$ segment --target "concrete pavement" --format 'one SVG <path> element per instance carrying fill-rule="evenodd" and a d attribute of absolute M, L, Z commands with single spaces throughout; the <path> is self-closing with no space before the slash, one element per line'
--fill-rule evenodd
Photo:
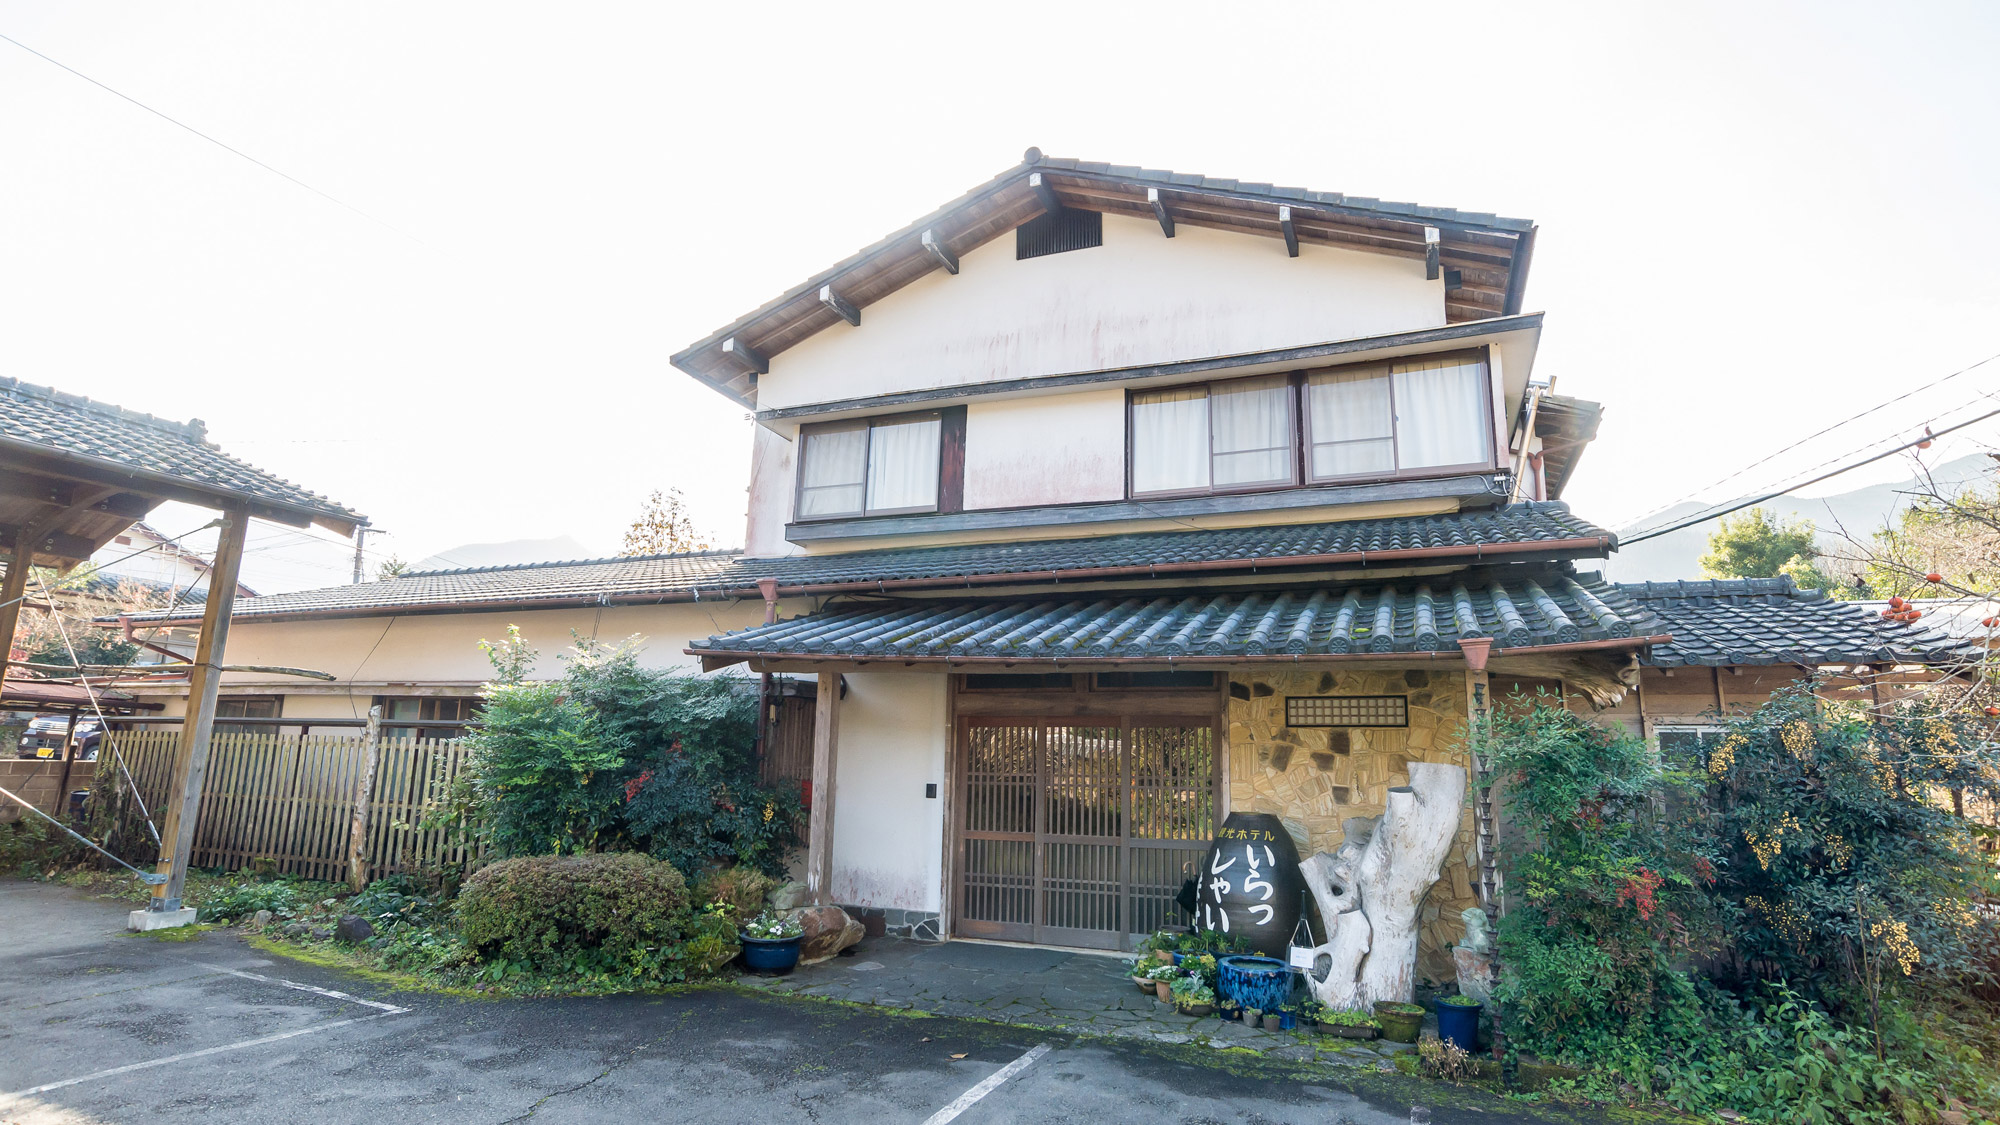
<path fill-rule="evenodd" d="M 125 904 L 39 884 L 0 879 L 0 1122 L 42 1125 L 111 1122 L 307 1121 L 315 1125 L 431 1121 L 866 1122 L 870 1125 L 998 1125 L 1005 1122 L 1260 1122 L 1350 1122 L 1356 1125 L 1404 1125 L 1421 1104 L 1437 1123 L 1600 1121 L 1355 1068 L 1309 1074 L 1294 1065 L 1206 1048 L 1110 1039 L 717 988 L 617 997 L 484 1000 L 391 991 L 359 977 L 267 956 L 224 931 L 177 943 L 122 931 Z"/>

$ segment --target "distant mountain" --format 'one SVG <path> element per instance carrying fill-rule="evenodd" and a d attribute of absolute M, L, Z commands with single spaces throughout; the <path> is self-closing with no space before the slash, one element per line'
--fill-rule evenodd
<path fill-rule="evenodd" d="M 1783 497 L 1760 505 L 1783 519 L 1809 519 L 1819 529 L 1822 546 L 1831 551 L 1842 546 L 1841 530 L 1860 540 L 1885 526 L 1909 501 L 1907 494 L 1918 486 L 1914 477 L 1898 482 L 1876 484 L 1833 495 L 1811 498 Z M 1657 581 L 1700 577 L 1699 559 L 1708 552 L 1708 539 L 1719 521 L 1712 520 L 1618 550 L 1605 565 L 1607 577 L 1616 581 Z M 1991 471 L 1995 463 L 1983 454 L 1974 454 L 1933 468 L 1931 475 L 1940 487 L 1950 489 L 1972 481 Z M 1720 505 L 1683 503 L 1617 532 L 1621 538 L 1646 528 L 1670 524 Z"/>
<path fill-rule="evenodd" d="M 447 549 L 413 564 L 410 569 L 421 571 L 500 566 L 515 564 L 575 560 L 605 557 L 605 552 L 593 550 L 571 537 L 561 536 L 557 538 L 468 544 Z"/>

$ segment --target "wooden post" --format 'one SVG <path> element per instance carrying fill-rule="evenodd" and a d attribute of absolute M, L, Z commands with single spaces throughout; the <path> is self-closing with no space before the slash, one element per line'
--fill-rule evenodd
<path fill-rule="evenodd" d="M 348 858 L 348 880 L 350 889 L 358 894 L 367 885 L 366 840 L 370 800 L 380 754 L 379 740 L 382 709 L 380 705 L 370 707 L 362 748 L 362 768 L 355 787 Z"/>
<path fill-rule="evenodd" d="M 170 785 L 161 834 L 161 853 L 156 870 L 166 881 L 154 885 L 152 898 L 145 912 L 135 912 L 134 929 L 144 924 L 138 913 L 179 912 L 208 761 L 220 681 L 221 667 L 247 533 L 248 508 L 239 506 L 225 511 L 217 552 L 211 567 L 202 627 L 190 675 L 188 705 L 191 709 L 183 725 L 175 762 L 175 785 Z"/>
<path fill-rule="evenodd" d="M 814 905 L 829 905 L 831 875 L 837 746 L 838 700 L 841 677 L 838 673 L 818 673 L 813 741 L 813 764 L 806 881 L 807 896 Z"/>
<path fill-rule="evenodd" d="M 24 533 L 12 552 L 4 578 L 0 580 L 0 605 L 0 639 L 4 639 L 6 655 L 3 659 L 12 660 L 11 654 L 27 582 L 32 567 L 33 544 Z"/>

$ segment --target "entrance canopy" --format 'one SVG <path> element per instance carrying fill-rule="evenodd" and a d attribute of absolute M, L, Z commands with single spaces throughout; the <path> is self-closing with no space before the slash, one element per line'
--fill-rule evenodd
<path fill-rule="evenodd" d="M 1217 663 L 1338 658 L 1463 659 L 1460 641 L 1484 638 L 1501 650 L 1635 649 L 1666 640 L 1658 617 L 1608 582 L 1536 567 L 1531 573 L 1479 572 L 1351 586 L 1311 586 L 1252 592 L 1181 591 L 994 600 L 888 600 L 849 604 L 710 638 L 687 650 L 711 669 L 745 661 L 763 670 L 834 661 L 892 669 L 899 665 L 1126 664 Z"/>

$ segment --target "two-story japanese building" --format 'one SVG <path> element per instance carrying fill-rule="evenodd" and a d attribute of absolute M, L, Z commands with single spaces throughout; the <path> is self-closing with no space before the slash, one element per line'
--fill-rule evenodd
<path fill-rule="evenodd" d="M 1491 215 L 1045 157 L 1031 149 L 1024 162 L 689 346 L 672 363 L 754 414 L 756 429 L 743 551 L 441 572 L 239 602 L 231 647 L 244 661 L 325 668 L 339 681 L 302 687 L 240 674 L 225 691 L 283 719 L 350 718 L 380 700 L 409 723 L 465 718 L 486 666 L 474 643 L 518 624 L 550 661 L 572 631 L 608 639 L 644 634 L 648 660 L 759 675 L 772 697 L 766 755 L 812 787 L 813 827 L 802 870 L 816 893 L 902 932 L 1116 948 L 1174 918 L 1171 897 L 1230 809 L 1278 814 L 1305 855 L 1334 848 L 1347 818 L 1377 815 L 1414 761 L 1463 763 L 1467 716 L 1515 687 L 1543 687 L 1658 737 L 1697 737 L 1702 724 L 1812 670 L 1884 670 L 1956 660 L 1952 641 L 1768 581 L 1613 585 L 1594 571 L 1617 542 L 1559 500 L 1601 416 L 1597 404 L 1554 395 L 1534 371 L 1544 317 L 1525 303 L 1535 224 Z M 1423 913 L 1421 969 L 1441 976 L 1461 910 L 1496 892 L 1491 811 L 1474 801 Z"/>

